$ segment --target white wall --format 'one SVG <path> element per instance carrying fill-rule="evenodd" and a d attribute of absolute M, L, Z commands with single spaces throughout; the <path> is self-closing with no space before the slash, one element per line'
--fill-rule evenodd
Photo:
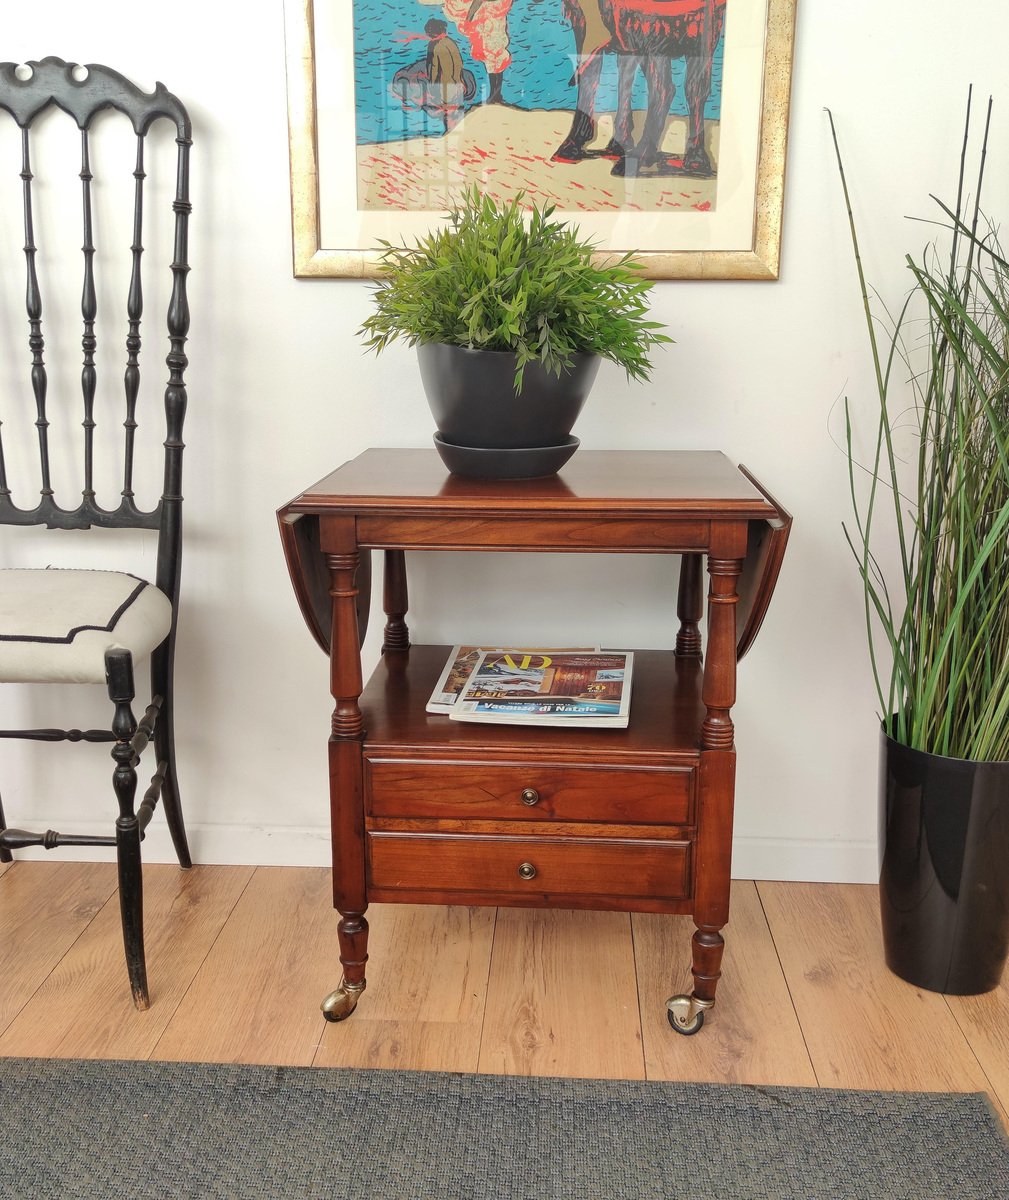
<path fill-rule="evenodd" d="M 780 281 L 774 283 L 672 282 L 657 285 L 653 307 L 677 341 L 660 356 L 650 385 L 630 385 L 607 363 L 577 430 L 585 446 L 600 448 L 720 448 L 749 466 L 796 516 L 788 557 L 764 631 L 739 673 L 736 877 L 870 881 L 875 871 L 876 715 L 862 635 L 860 588 L 839 526 L 848 505 L 837 400 L 845 393 L 871 409 L 872 381 L 848 237 L 824 108 L 832 107 L 843 141 L 868 275 L 892 301 L 907 288 L 902 254 L 920 248 L 928 232 L 905 214 L 929 214 L 928 191 L 951 195 L 967 84 L 997 96 L 988 208 L 1005 212 L 1009 172 L 1004 152 L 1009 113 L 1005 66 L 1009 11 L 990 0 L 935 3 L 802 0 L 798 20 Z M 19 61 L 50 55 L 111 64 L 148 88 L 159 78 L 186 101 L 194 121 L 192 264 L 184 599 L 178 658 L 180 773 L 194 856 L 198 861 L 324 863 L 328 854 L 325 744 L 330 712 L 325 661 L 302 625 L 283 565 L 273 511 L 302 488 L 369 445 L 430 445 L 431 423 L 410 351 L 394 349 L 378 360 L 362 354 L 355 332 L 368 310 L 366 285 L 350 281 L 294 281 L 291 270 L 283 22 L 281 0 L 238 6 L 218 0 L 178 0 L 167 8 L 108 0 L 96 8 L 52 0 L 46 6 L 10 5 L 3 18 L 0 59 Z M 414 564 L 412 626 L 417 640 L 603 638 L 612 644 L 669 645 L 674 634 L 674 573 L 660 558 L 620 559 L 618 571 L 598 559 L 566 560 L 569 603 L 545 607 L 535 592 L 543 560 L 432 556 Z M 103 749 L 6 746 L 0 782 L 10 824 L 92 827 L 113 805 Z M 56 723 L 42 701 L 66 698 L 37 688 L 26 699 L 5 697 L 0 722 Z M 3 534 L 0 566 L 24 562 L 29 543 Z M 148 857 L 170 859 L 171 853 L 160 818 L 149 833 Z M 54 755 L 73 762 L 71 792 L 45 764 Z M 94 716 L 105 717 L 102 689 L 94 689 Z M 0 174 L 16 174 L 20 164 L 6 157 Z"/>

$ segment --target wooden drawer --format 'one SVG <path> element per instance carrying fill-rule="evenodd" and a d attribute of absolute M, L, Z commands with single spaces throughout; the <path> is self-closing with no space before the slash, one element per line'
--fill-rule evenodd
<path fill-rule="evenodd" d="M 581 766 L 457 761 L 415 761 L 392 759 L 367 759 L 366 765 L 369 811 L 373 816 L 437 818 L 574 821 L 611 823 L 684 825 L 692 822 L 694 773 L 690 768 Z"/>
<path fill-rule="evenodd" d="M 690 844 L 685 842 L 584 839 L 550 839 L 369 832 L 368 837 L 369 884 L 385 891 L 491 893 L 536 897 L 605 896 L 676 899 L 690 895 Z"/>

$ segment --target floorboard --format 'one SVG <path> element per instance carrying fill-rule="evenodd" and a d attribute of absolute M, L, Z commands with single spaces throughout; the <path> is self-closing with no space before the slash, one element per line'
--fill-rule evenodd
<path fill-rule="evenodd" d="M 318 1003 L 331 987 L 337 955 L 336 923 L 333 912 L 329 870 L 321 868 L 257 868 L 253 876 L 151 1054 L 156 1059 L 304 1065 L 312 1064 L 325 1029 Z"/>
<path fill-rule="evenodd" d="M 488 908 L 405 905 L 374 905 L 369 911 L 368 987 L 351 1019 L 327 1025 L 313 1065 L 439 1070 L 472 1072 L 477 1069 L 496 910 Z M 339 984 L 339 965 L 335 953 L 330 957 L 327 992 Z M 331 924 L 334 935 L 338 915 L 332 913 Z"/>
<path fill-rule="evenodd" d="M 22 1009 L 31 999 L 110 898 L 116 895 L 116 870 L 113 864 L 89 864 L 52 860 L 41 862 L 15 862 L 0 878 L 0 925 L 3 937 L 4 965 L 0 987 L 0 1029 L 6 1030 Z"/>
<path fill-rule="evenodd" d="M 946 1002 L 977 1057 L 980 1065 L 990 1083 L 995 1098 L 1003 1113 L 1009 1113 L 1009 978 L 1003 977 L 1000 986 L 992 992 L 979 996 L 947 997 Z"/>
<path fill-rule="evenodd" d="M 872 886 L 765 883 L 757 885 L 820 1086 L 904 1090 L 985 1091 L 991 1086 L 961 1029 L 942 996 L 909 985 L 886 970 L 883 959 L 876 888 Z"/>
<path fill-rule="evenodd" d="M 252 875 L 253 868 L 204 867 L 186 872 L 175 866 L 151 864 L 144 867 L 145 939 L 151 1009 L 139 1013 L 132 1004 L 125 962 L 118 893 L 112 895 L 0 1039 L 0 1054 L 123 1059 L 148 1058 L 175 1012 Z"/>
<path fill-rule="evenodd" d="M 740 880 L 732 885 L 730 921 L 724 931 L 726 945 L 716 1003 L 700 1033 L 690 1036 L 677 1035 L 669 1026 L 665 1002 L 670 995 L 691 992 L 690 948 L 694 927 L 690 918 L 636 913 L 633 918 L 634 946 L 641 1003 L 641 1019 L 647 1077 L 653 1079 L 815 1086 L 817 1081 L 754 883 Z"/>
<path fill-rule="evenodd" d="M 944 997 L 907 985 L 883 964 L 876 888 L 851 885 L 735 882 L 718 1002 L 698 1035 L 685 1038 L 668 1029 L 664 1000 L 689 986 L 690 919 L 559 910 L 377 905 L 372 908 L 368 988 L 350 1020 L 329 1025 L 318 1010 L 321 999 L 339 983 L 337 922 L 326 868 L 145 867 L 148 959 L 153 1007 L 145 1014 L 133 1011 L 124 967 L 114 865 L 49 860 L 16 862 L 0 874 L 0 933 L 6 953 L 0 983 L 0 1054 L 164 1059 L 365 1067 L 906 1090 L 987 1091 L 1005 1122 L 1009 1101 L 1009 979 L 986 997 Z"/>
<path fill-rule="evenodd" d="M 630 922 L 628 914 L 564 910 L 500 909 L 497 919 L 479 1064 L 482 1073 L 636 1079 L 645 1077 Z"/>

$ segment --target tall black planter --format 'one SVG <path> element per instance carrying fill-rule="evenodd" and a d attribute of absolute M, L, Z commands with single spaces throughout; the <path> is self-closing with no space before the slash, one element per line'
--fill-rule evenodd
<path fill-rule="evenodd" d="M 1009 951 L 1009 762 L 974 762 L 915 751 L 893 740 L 881 731 L 880 780 L 880 900 L 886 964 L 901 978 L 926 990 L 955 995 L 981 994 L 998 986 Z"/>
<path fill-rule="evenodd" d="M 430 343 L 418 346 L 418 358 L 423 386 L 438 429 L 434 442 L 445 463 L 456 473 L 485 478 L 513 478 L 552 474 L 574 453 L 579 443 L 570 433 L 598 373 L 599 357 L 579 353 L 568 370 L 555 377 L 536 362 L 527 363 L 520 392 L 514 390 L 516 355 L 501 351 L 473 350 L 453 345 Z"/>

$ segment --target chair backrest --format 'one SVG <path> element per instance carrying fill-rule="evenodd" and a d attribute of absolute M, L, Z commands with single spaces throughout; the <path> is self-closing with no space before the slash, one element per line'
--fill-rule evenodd
<path fill-rule="evenodd" d="M 17 275 L 22 279 L 30 359 L 25 362 L 34 404 L 40 489 L 36 504 L 20 508 L 11 495 L 0 427 L 0 523 L 66 529 L 133 528 L 158 530 L 158 585 L 174 600 L 177 592 L 181 536 L 182 435 L 187 399 L 184 375 L 188 361 L 184 349 L 190 322 L 187 297 L 190 121 L 183 104 L 159 83 L 152 94 L 145 93 L 117 72 L 100 65 L 77 66 L 50 56 L 36 63 L 0 63 L 0 109 L 10 114 L 20 131 L 20 171 L 24 227 L 24 266 L 16 273 L 13 264 L 5 264 L 0 278 L 9 284 Z M 80 132 L 80 169 L 83 240 L 75 277 L 80 290 L 81 399 L 83 414 L 83 486 L 80 502 L 66 508 L 57 503 L 52 483 L 47 395 L 48 384 L 43 306 L 48 280 L 38 277 L 33 185 L 32 122 L 54 106 L 74 120 Z M 128 117 L 136 137 L 136 151 L 132 185 L 132 239 L 129 249 L 129 278 L 124 307 L 123 441 L 122 487 L 117 505 L 103 508 L 96 496 L 94 476 L 97 296 L 93 218 L 94 181 L 90 135 L 93 117 L 109 107 Z M 161 500 L 146 512 L 135 502 L 134 475 L 144 300 L 143 281 L 145 152 L 149 130 L 160 117 L 175 124 L 177 153 L 171 251 L 171 291 L 167 314 L 168 380 L 165 392 L 164 482 Z M 0 396 L 0 407 L 10 398 Z"/>

